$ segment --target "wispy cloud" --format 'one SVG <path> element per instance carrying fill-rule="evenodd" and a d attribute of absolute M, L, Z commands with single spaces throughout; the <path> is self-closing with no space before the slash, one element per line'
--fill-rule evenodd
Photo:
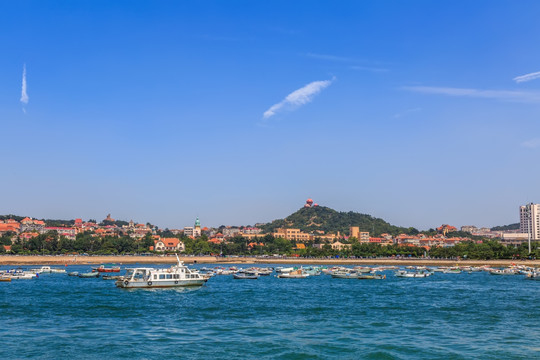
<path fill-rule="evenodd" d="M 278 112 L 285 110 L 291 110 L 295 109 L 312 101 L 314 96 L 330 85 L 335 79 L 335 77 L 330 80 L 319 81 L 315 81 L 308 84 L 301 88 L 294 91 L 288 95 L 280 102 L 271 106 L 268 110 L 263 113 L 263 119 L 267 119 L 273 116 Z"/>
<path fill-rule="evenodd" d="M 522 142 L 521 145 L 523 147 L 532 149 L 540 147 L 540 138 L 536 138 L 532 139 Z"/>
<path fill-rule="evenodd" d="M 533 103 L 540 103 L 540 92 L 520 91 L 498 90 L 488 90 L 464 88 L 438 87 L 424 86 L 407 86 L 402 89 L 409 91 L 428 94 L 444 95 L 451 96 L 462 97 L 481 98 L 494 99 L 506 101 L 524 102 Z"/>
<path fill-rule="evenodd" d="M 517 83 L 527 82 L 535 79 L 540 78 L 540 72 L 533 72 L 535 73 L 531 73 L 515 77 L 515 78 L 512 79 Z"/>
<path fill-rule="evenodd" d="M 25 63 L 23 67 L 22 84 L 21 95 L 20 102 L 26 105 L 27 103 L 28 105 L 29 98 L 27 94 L 27 90 L 26 73 L 26 66 Z"/>

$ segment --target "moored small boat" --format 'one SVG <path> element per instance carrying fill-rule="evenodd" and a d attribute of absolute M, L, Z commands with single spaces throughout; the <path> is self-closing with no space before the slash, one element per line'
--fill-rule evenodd
<path fill-rule="evenodd" d="M 302 269 L 297 269 L 299 270 L 295 270 L 285 273 L 281 273 L 276 277 L 280 278 L 305 278 L 309 277 L 309 274 L 305 273 Z"/>
<path fill-rule="evenodd" d="M 423 278 L 431 276 L 433 274 L 430 272 L 425 272 L 421 271 L 417 272 L 409 272 L 402 270 L 398 271 L 395 274 L 396 277 L 409 278 Z"/>
<path fill-rule="evenodd" d="M 367 275 L 363 274 L 358 276 L 357 279 L 364 280 L 381 280 L 386 279 L 386 275 L 379 274 Z"/>
<path fill-rule="evenodd" d="M 96 268 L 93 268 L 93 271 L 109 273 L 107 272 L 120 272 L 120 266 L 119 266 L 115 264 L 103 264 Z"/>
<path fill-rule="evenodd" d="M 119 280 L 123 279 L 123 276 L 117 275 L 103 275 L 102 278 L 104 280 Z"/>
<path fill-rule="evenodd" d="M 79 273 L 77 276 L 80 278 L 97 278 L 101 275 L 100 274 L 99 272 L 91 272 L 87 273 Z"/>
<path fill-rule="evenodd" d="M 259 276 L 252 274 L 244 273 L 246 274 L 233 274 L 233 278 L 236 279 L 258 279 L 259 277 Z"/>

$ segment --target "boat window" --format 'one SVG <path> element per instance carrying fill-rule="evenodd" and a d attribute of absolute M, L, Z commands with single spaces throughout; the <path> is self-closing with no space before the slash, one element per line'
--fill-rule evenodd
<path fill-rule="evenodd" d="M 167 279 L 172 279 L 172 275 L 171 274 L 167 274 Z"/>
<path fill-rule="evenodd" d="M 134 279 L 142 280 L 143 279 L 145 274 L 145 270 L 138 270 L 135 272 Z"/>
<path fill-rule="evenodd" d="M 164 274 L 160 274 L 159 277 L 159 279 L 165 279 L 165 275 Z"/>
<path fill-rule="evenodd" d="M 157 275 L 155 273 L 153 278 L 154 278 L 155 281 L 157 279 Z"/>
<path fill-rule="evenodd" d="M 179 274 L 174 274 L 174 278 L 177 279 L 179 279 Z"/>

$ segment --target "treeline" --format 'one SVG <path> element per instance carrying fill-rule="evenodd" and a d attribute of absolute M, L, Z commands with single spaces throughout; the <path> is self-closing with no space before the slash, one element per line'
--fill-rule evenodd
<path fill-rule="evenodd" d="M 78 234 L 74 240 L 69 239 L 63 236 L 58 236 L 55 230 L 21 242 L 12 240 L 6 236 L 0 238 L 2 245 L 11 245 L 11 253 L 18 254 L 59 254 L 76 253 L 80 254 L 84 253 L 93 254 L 112 254 L 143 253 L 149 251 L 149 247 L 154 245 L 153 239 L 149 236 L 146 236 L 140 240 L 136 240 L 127 236 L 119 237 L 109 237 L 111 236 L 100 237 L 92 236 L 92 233 L 88 232 Z M 5 253 L 4 247 L 2 246 L 0 252 Z"/>
<path fill-rule="evenodd" d="M 240 236 L 235 237 L 224 243 L 218 244 L 208 242 L 208 238 L 204 234 L 201 238 L 192 239 L 187 237 L 177 236 L 185 245 L 184 255 L 221 255 L 225 256 L 236 255 L 257 256 L 277 254 L 281 255 L 305 257 L 399 257 L 424 257 L 448 259 L 462 258 L 487 260 L 491 259 L 540 258 L 540 247 L 537 243 L 533 243 L 530 256 L 526 242 L 518 246 L 505 246 L 495 240 L 485 241 L 478 243 L 472 241 L 460 243 L 451 247 L 432 247 L 429 251 L 422 247 L 398 245 L 397 244 L 385 246 L 372 243 L 360 243 L 354 239 L 350 244 L 350 248 L 334 249 L 327 243 L 314 247 L 314 242 L 308 242 L 301 245 L 282 238 L 274 238 L 271 234 L 254 240 L 249 240 Z M 9 235 L 0 236 L 0 244 L 5 245 L 11 245 L 11 252 L 15 254 L 62 254 L 83 253 L 100 255 L 113 254 L 137 254 L 150 252 L 150 247 L 154 245 L 154 240 L 150 234 L 138 240 L 126 236 L 120 237 L 96 237 L 90 232 L 78 234 L 74 240 L 67 239 L 53 231 L 21 242 L 14 242 Z M 5 252 L 4 247 L 0 246 L 0 254 Z"/>

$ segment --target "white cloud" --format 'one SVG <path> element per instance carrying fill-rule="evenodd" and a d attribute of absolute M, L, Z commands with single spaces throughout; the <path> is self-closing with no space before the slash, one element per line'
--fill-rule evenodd
<path fill-rule="evenodd" d="M 27 103 L 28 105 L 29 98 L 27 94 L 26 72 L 26 65 L 23 66 L 22 86 L 20 102 L 26 105 Z"/>
<path fill-rule="evenodd" d="M 532 149 L 540 147 L 540 138 L 536 138 L 532 139 L 522 142 L 521 145 L 523 147 Z"/>
<path fill-rule="evenodd" d="M 265 120 L 273 116 L 278 112 L 285 109 L 295 109 L 312 101 L 313 97 L 331 84 L 335 79 L 334 78 L 330 80 L 319 81 L 315 81 L 308 84 L 301 88 L 294 91 L 288 95 L 280 102 L 271 106 L 268 110 L 264 112 L 263 117 Z"/>
<path fill-rule="evenodd" d="M 540 72 L 533 72 L 535 73 L 531 73 L 515 77 L 515 78 L 512 79 L 517 83 L 525 82 L 530 81 L 535 79 L 540 78 Z"/>
<path fill-rule="evenodd" d="M 496 99 L 501 100 L 521 102 L 540 103 L 540 92 L 520 91 L 496 90 L 488 90 L 464 88 L 434 87 L 426 86 L 408 86 L 402 88 L 409 91 L 430 94 L 434 94 L 451 96 L 481 98 Z"/>

